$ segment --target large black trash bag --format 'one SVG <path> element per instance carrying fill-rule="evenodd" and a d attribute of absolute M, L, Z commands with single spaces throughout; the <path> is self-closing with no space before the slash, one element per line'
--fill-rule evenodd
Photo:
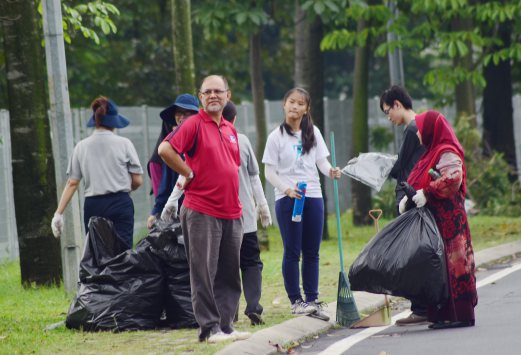
<path fill-rule="evenodd" d="M 448 285 L 444 245 L 432 214 L 426 207 L 410 209 L 390 223 L 372 238 L 352 264 L 349 273 L 349 279 L 352 290 L 363 291 L 380 294 L 386 294 L 422 300 L 432 305 L 440 307 L 445 303 L 448 297 Z"/>
<path fill-rule="evenodd" d="M 88 229 L 82 258 L 80 262 L 79 278 L 81 282 L 86 282 L 90 277 L 99 275 L 99 273 L 114 257 L 127 250 L 126 244 L 122 240 L 113 227 L 113 223 L 109 220 L 99 217 L 91 217 L 89 221 Z"/>
<path fill-rule="evenodd" d="M 81 278 L 76 296 L 71 304 L 66 320 L 67 328 L 81 329 L 88 331 L 109 330 L 114 331 L 152 329 L 157 327 L 162 309 L 163 280 L 160 263 L 156 256 L 150 252 L 150 246 L 143 242 L 137 250 L 127 250 L 116 255 L 112 255 L 120 250 L 117 241 L 111 238 L 118 238 L 113 229 L 112 222 L 100 217 L 93 217 L 90 221 L 85 250 L 81 263 Z"/>
<path fill-rule="evenodd" d="M 166 315 L 166 319 L 163 324 L 172 328 L 189 328 L 198 326 L 194 316 L 191 298 L 190 272 L 184 245 L 181 227 L 180 223 L 166 223 L 162 221 L 158 221 L 145 240 L 152 245 L 151 251 L 162 261 L 162 267 L 165 280 L 164 305 Z"/>

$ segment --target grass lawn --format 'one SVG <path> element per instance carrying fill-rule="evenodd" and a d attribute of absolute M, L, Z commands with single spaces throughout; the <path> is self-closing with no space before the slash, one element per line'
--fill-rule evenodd
<path fill-rule="evenodd" d="M 212 354 L 226 345 L 210 345 L 197 342 L 197 331 L 193 329 L 185 330 L 149 331 L 114 333 L 107 332 L 91 333 L 72 330 L 62 327 L 46 331 L 47 326 L 64 320 L 71 300 L 61 288 L 22 288 L 20 284 L 20 272 L 18 262 L 0 263 L 0 354 L 26 354 L 31 353 L 54 354 L 98 354 L 102 353 L 121 354 Z M 261 256 L 264 263 L 262 304 L 265 310 L 264 315 L 266 325 L 253 328 L 242 314 L 245 302 L 241 300 L 241 314 L 236 327 L 241 330 L 255 331 L 274 325 L 292 317 L 289 311 L 289 302 L 285 293 L 281 271 L 282 246 L 277 228 L 269 228 L 270 250 L 262 252 Z M 496 245 L 521 239 L 521 217 L 515 218 L 478 216 L 470 219 L 471 230 L 475 251 Z M 331 216 L 329 223 L 331 239 L 324 241 L 321 248 L 320 283 L 321 300 L 328 302 L 336 300 L 339 265 L 338 248 L 335 219 Z M 345 264 L 349 265 L 374 233 L 374 227 L 352 227 L 350 215 L 344 214 L 342 220 L 343 241 Z M 381 219 L 380 228 L 390 221 Z"/>

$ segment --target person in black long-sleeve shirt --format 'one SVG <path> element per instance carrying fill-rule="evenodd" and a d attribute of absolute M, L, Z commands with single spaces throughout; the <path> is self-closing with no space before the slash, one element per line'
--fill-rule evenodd
<path fill-rule="evenodd" d="M 397 180 L 397 184 L 395 189 L 396 199 L 396 208 L 399 215 L 399 203 L 405 195 L 405 191 L 401 188 L 400 183 L 407 180 L 409 175 L 416 163 L 424 152 L 425 148 L 421 144 L 417 135 L 418 130 L 416 125 L 415 118 L 417 114 L 412 110 L 412 99 L 404 88 L 394 85 L 383 93 L 380 98 L 380 108 L 387 116 L 392 123 L 398 126 L 405 125 L 403 140 L 398 154 L 398 158 L 390 173 L 391 177 Z M 396 322 L 397 326 L 425 324 L 427 321 L 427 305 L 421 300 L 411 299 L 411 315 Z"/>
<path fill-rule="evenodd" d="M 413 119 L 408 123 L 406 123 L 404 118 L 404 123 L 406 126 L 404 130 L 403 140 L 399 151 L 398 158 L 389 175 L 397 181 L 395 190 L 396 198 L 396 210 L 399 215 L 399 203 L 405 195 L 405 192 L 399 183 L 406 182 L 409 175 L 418 160 L 425 150 L 423 146 L 421 145 L 417 136 L 417 129 L 415 120 Z"/>

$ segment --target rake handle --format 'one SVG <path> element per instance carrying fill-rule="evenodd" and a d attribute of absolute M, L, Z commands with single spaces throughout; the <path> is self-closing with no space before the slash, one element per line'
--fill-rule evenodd
<path fill-rule="evenodd" d="M 344 264 L 342 242 L 341 235 L 340 212 L 339 202 L 338 183 L 336 179 L 333 179 L 334 196 L 335 204 L 336 217 L 337 233 L 339 250 L 340 262 L 340 268 L 343 273 L 344 270 Z M 330 132 L 331 155 L 332 163 L 333 167 L 336 167 L 335 142 L 334 137 L 334 132 Z"/>
<path fill-rule="evenodd" d="M 383 212 L 381 209 L 373 209 L 368 212 L 369 216 L 373 219 L 376 231 L 377 232 L 379 232 L 379 225 L 378 223 L 381 216 Z"/>

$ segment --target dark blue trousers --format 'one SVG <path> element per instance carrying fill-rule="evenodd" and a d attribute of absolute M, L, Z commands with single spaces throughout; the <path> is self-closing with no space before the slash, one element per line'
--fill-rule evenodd
<path fill-rule="evenodd" d="M 319 263 L 319 254 L 320 244 L 322 239 L 324 206 L 322 198 L 306 198 L 301 222 L 293 222 L 291 219 L 294 202 L 293 198 L 285 197 L 276 201 L 275 207 L 277 219 L 283 243 L 284 249 L 282 264 L 282 271 L 284 280 L 285 288 L 289 298 L 292 303 L 301 297 L 299 274 L 299 269 L 300 257 L 302 254 L 302 265 L 301 270 L 304 292 L 306 297 L 305 301 L 309 302 L 318 299 Z"/>
<path fill-rule="evenodd" d="M 118 192 L 109 194 L 87 197 L 85 198 L 84 205 L 84 220 L 85 230 L 88 231 L 88 224 L 90 217 L 95 216 L 107 218 L 113 222 L 115 230 L 130 250 L 133 247 L 134 212 L 134 207 L 133 202 L 128 192 Z"/>

